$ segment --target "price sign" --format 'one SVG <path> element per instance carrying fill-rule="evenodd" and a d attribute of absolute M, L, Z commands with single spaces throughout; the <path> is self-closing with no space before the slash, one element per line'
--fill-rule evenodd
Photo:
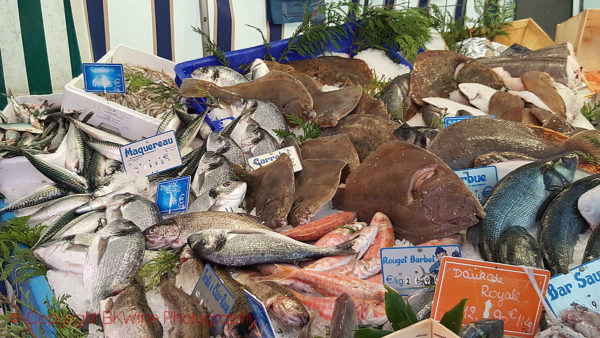
<path fill-rule="evenodd" d="M 511 335 L 523 337 L 533 337 L 537 329 L 542 310 L 542 303 L 529 278 L 522 268 L 516 266 L 451 257 L 444 257 L 441 263 L 439 277 L 430 318 L 441 321 L 442 316 L 462 299 L 467 298 L 463 320 L 465 324 L 485 318 L 504 320 L 505 335 Z M 550 271 L 534 269 L 534 277 L 539 289 L 545 295 L 550 278 Z"/>

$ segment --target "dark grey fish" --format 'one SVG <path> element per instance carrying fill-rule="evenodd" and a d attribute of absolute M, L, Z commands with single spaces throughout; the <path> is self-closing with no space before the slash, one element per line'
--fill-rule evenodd
<path fill-rule="evenodd" d="M 413 127 L 404 125 L 394 131 L 394 136 L 401 141 L 402 141 L 416 145 L 422 148 L 426 148 L 437 135 L 439 132 L 439 130 L 433 128 L 423 127 Z"/>
<path fill-rule="evenodd" d="M 596 227 L 588 240 L 584 253 L 582 264 L 593 260 L 600 257 L 600 227 Z"/>
<path fill-rule="evenodd" d="M 191 188 L 196 196 L 201 196 L 219 185 L 232 180 L 235 173 L 232 163 L 224 156 L 211 151 L 204 154 L 200 160 L 192 181 Z"/>
<path fill-rule="evenodd" d="M 248 124 L 245 131 L 244 135 L 241 141 L 240 147 L 248 157 L 257 156 L 269 153 L 275 151 L 281 147 L 277 140 L 262 128 L 257 125 L 252 124 Z"/>
<path fill-rule="evenodd" d="M 532 225 L 544 209 L 548 202 L 573 180 L 579 157 L 574 153 L 568 153 L 563 155 L 546 160 L 529 163 L 512 172 L 502 179 L 494 188 L 483 206 L 486 216 L 480 223 L 482 228 L 479 243 L 479 250 L 485 260 L 492 261 L 497 261 L 497 255 L 500 236 L 505 230 L 512 226 L 521 226 L 526 228 Z"/>
<path fill-rule="evenodd" d="M 254 264 L 296 262 L 298 261 L 337 255 L 350 255 L 355 253 L 351 248 L 353 242 L 347 242 L 334 247 L 318 247 L 297 241 L 273 231 L 257 230 L 222 230 L 212 229 L 202 231 L 188 237 L 187 241 L 197 258 L 228 266 L 245 266 Z"/>
<path fill-rule="evenodd" d="M 581 179 L 575 182 L 563 191 L 550 203 L 541 220 L 541 229 L 539 238 L 543 256 L 547 266 L 553 275 L 560 273 L 568 273 L 569 269 L 569 265 L 573 260 L 574 247 L 577 241 L 579 235 L 585 228 L 587 223 L 580 214 L 577 208 L 577 204 L 579 197 L 586 192 L 600 184 L 600 174 L 595 174 Z"/>
<path fill-rule="evenodd" d="M 538 242 L 528 233 L 526 229 L 518 226 L 514 226 L 507 229 L 499 238 L 498 253 L 498 262 L 506 264 L 530 266 L 531 267 L 543 269 L 544 267 L 540 248 Z"/>
<path fill-rule="evenodd" d="M 35 190 L 32 192 L 21 197 L 15 201 L 4 207 L 0 209 L 0 213 L 12 211 L 36 205 L 58 198 L 68 195 L 68 190 L 63 189 L 59 187 L 52 185 L 45 185 L 40 188 Z"/>
<path fill-rule="evenodd" d="M 409 295 L 406 300 L 413 311 L 419 320 L 423 320 L 430 317 L 431 312 L 435 293 L 435 288 L 425 288 L 420 290 Z"/>
<path fill-rule="evenodd" d="M 388 113 L 393 116 L 397 115 L 399 112 L 402 113 L 405 100 L 408 98 L 408 94 L 411 74 L 409 73 L 398 76 L 388 83 L 383 90 L 382 95 L 382 99 L 386 105 Z"/>
<path fill-rule="evenodd" d="M 423 108 L 422 115 L 425 125 L 431 128 L 441 128 L 443 125 L 443 119 L 445 114 L 445 110 L 435 106 L 431 104 L 426 103 Z"/>
<path fill-rule="evenodd" d="M 358 328 L 358 319 L 354 303 L 349 295 L 343 292 L 335 301 L 331 323 L 331 329 L 330 338 L 339 338 L 352 337 L 354 334 L 354 330 Z"/>
<path fill-rule="evenodd" d="M 475 322 L 470 323 L 464 327 L 461 333 L 461 338 L 502 338 L 504 335 L 504 323 L 502 320 L 494 319 L 482 319 Z"/>

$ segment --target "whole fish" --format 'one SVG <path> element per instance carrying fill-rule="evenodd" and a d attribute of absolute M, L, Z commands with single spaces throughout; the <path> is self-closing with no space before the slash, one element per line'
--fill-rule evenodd
<path fill-rule="evenodd" d="M 163 330 L 159 317 L 154 314 L 147 302 L 145 294 L 141 285 L 137 283 L 124 288 L 118 295 L 110 297 L 100 302 L 100 310 L 102 317 L 106 316 L 107 320 L 102 323 L 103 332 L 105 337 L 136 337 L 134 336 L 153 338 L 159 338 L 163 337 Z M 191 328 L 196 327 L 196 325 L 185 325 Z"/>
<path fill-rule="evenodd" d="M 196 257 L 227 266 L 242 266 L 267 263 L 293 262 L 336 255 L 349 255 L 355 253 L 351 248 L 352 242 L 346 243 L 330 248 L 318 247 L 293 240 L 283 235 L 271 231 L 254 229 L 224 230 L 211 229 L 202 231 L 188 237 L 187 242 L 193 250 Z"/>
<path fill-rule="evenodd" d="M 6 144 L 9 146 L 13 146 L 17 145 L 20 139 L 21 135 L 18 131 L 12 130 L 6 130 L 5 134 L 6 140 Z"/>
<path fill-rule="evenodd" d="M 285 325 L 302 327 L 308 323 L 310 316 L 302 303 L 286 288 L 274 282 L 268 281 L 256 282 L 243 275 L 238 277 L 238 280 L 244 284 L 248 291 L 257 297 L 265 306 L 270 315 L 270 317 Z"/>
<path fill-rule="evenodd" d="M 204 194 L 199 196 L 188 208 L 187 212 L 214 211 L 229 211 L 236 210 L 240 205 L 243 202 L 246 191 L 247 184 L 245 182 L 237 181 L 227 181 L 210 190 Z"/>
<path fill-rule="evenodd" d="M 356 212 L 345 211 L 332 214 L 315 221 L 281 232 L 281 234 L 300 241 L 307 241 L 316 240 L 334 231 L 341 231 L 337 229 L 349 223 L 350 223 L 356 219 Z M 342 243 L 340 242 L 336 244 Z"/>
<path fill-rule="evenodd" d="M 106 213 L 97 211 L 91 211 L 93 212 L 86 213 L 75 218 L 65 225 L 64 227 L 54 234 L 53 238 L 58 238 L 66 236 L 82 234 L 95 232 L 99 228 L 105 225 L 106 219 L 104 219 Z"/>
<path fill-rule="evenodd" d="M 86 234 L 84 235 L 72 235 L 59 238 L 43 243 L 32 250 L 34 254 L 42 260 L 51 269 L 79 274 L 83 273 L 89 244 L 94 235 L 92 234 Z"/>
<path fill-rule="evenodd" d="M 382 212 L 378 212 L 372 217 L 370 225 L 375 226 L 379 229 L 376 237 L 373 243 L 365 253 L 362 259 L 367 260 L 373 258 L 379 258 L 381 249 L 384 248 L 393 247 L 395 238 L 393 226 L 389 218 Z"/>
<path fill-rule="evenodd" d="M 43 129 L 41 129 L 37 128 L 30 124 L 26 123 L 0 123 L 0 129 L 21 132 L 26 132 L 34 134 L 39 134 L 43 133 Z"/>
<path fill-rule="evenodd" d="M 425 127 L 412 127 L 404 125 L 394 131 L 394 135 L 398 140 L 416 145 L 422 148 L 426 148 L 437 135 L 440 131 L 438 129 Z"/>
<path fill-rule="evenodd" d="M 84 132 L 91 137 L 97 140 L 102 141 L 106 141 L 114 143 L 121 145 L 124 145 L 132 142 L 122 137 L 91 126 L 83 122 L 73 118 L 70 118 L 71 123 L 75 125 L 79 129 Z"/>
<path fill-rule="evenodd" d="M 582 262 L 582 264 L 593 260 L 600 257 L 600 228 L 593 229 L 593 231 L 588 241 L 584 252 L 584 256 Z"/>
<path fill-rule="evenodd" d="M 385 305 L 382 300 L 370 299 L 356 297 L 352 297 L 352 300 L 355 306 L 355 310 L 358 320 L 358 325 L 363 325 L 380 326 L 384 324 L 388 321 L 385 311 Z M 337 297 L 318 297 L 308 296 L 292 291 L 293 294 L 308 308 L 319 313 L 320 316 L 327 320 L 332 320 Z"/>
<path fill-rule="evenodd" d="M 192 142 L 196 137 L 208 113 L 208 110 L 205 110 L 205 112 L 194 120 L 191 124 L 181 131 L 177 137 L 177 140 L 179 148 L 183 149 L 191 145 Z"/>
<path fill-rule="evenodd" d="M 600 140 L 599 132 L 591 130 L 579 132 L 562 143 L 556 143 L 540 136 L 533 130 L 521 123 L 485 117 L 474 117 L 443 129 L 431 143 L 428 150 L 437 156 L 455 170 L 468 168 L 472 167 L 473 162 L 478 156 L 496 152 L 513 152 L 536 158 L 548 158 L 572 150 L 579 150 L 594 156 L 600 157 L 600 149 L 594 145 L 593 139 Z M 455 147 L 456 142 L 461 142 L 461 147 Z"/>
<path fill-rule="evenodd" d="M 280 145 L 275 138 L 270 135 L 270 134 L 260 127 L 252 124 L 248 124 L 245 131 L 244 135 L 241 141 L 240 146 L 243 152 L 249 157 L 257 156 L 269 153 L 275 151 L 280 148 Z"/>
<path fill-rule="evenodd" d="M 92 138 L 86 138 L 85 143 L 87 145 L 103 155 L 104 156 L 113 160 L 121 162 L 122 160 L 120 149 L 121 145 L 108 141 L 99 141 Z"/>
<path fill-rule="evenodd" d="M 507 229 L 512 226 L 521 226 L 526 228 L 532 225 L 543 211 L 549 200 L 553 198 L 567 185 L 573 180 L 578 161 L 577 155 L 573 153 L 566 154 L 546 160 L 534 162 L 523 166 L 503 178 L 494 188 L 483 206 L 487 216 L 480 222 L 481 230 L 478 243 L 480 252 L 485 260 L 492 261 L 497 261 L 497 252 L 500 236 Z"/>
<path fill-rule="evenodd" d="M 194 78 L 210 82 L 219 86 L 231 86 L 240 83 L 244 83 L 250 81 L 241 74 L 231 68 L 222 66 L 208 66 L 206 67 L 202 67 L 197 69 L 192 72 L 191 77 Z"/>
<path fill-rule="evenodd" d="M 45 223 L 51 221 L 52 217 L 60 216 L 75 207 L 80 206 L 90 201 L 90 194 L 76 194 L 72 195 L 68 195 L 51 201 L 45 205 L 40 209 L 31 215 L 27 223 L 34 225 L 40 223 Z"/>
<path fill-rule="evenodd" d="M 4 207 L 0 209 L 0 213 L 12 211 L 40 204 L 58 198 L 62 197 L 68 194 L 67 190 L 57 187 L 53 185 L 45 185 L 21 197 L 15 201 Z"/>
<path fill-rule="evenodd" d="M 284 266 L 279 266 L 282 271 L 269 276 L 264 277 L 263 280 L 270 280 L 277 281 L 284 280 L 288 278 L 294 278 L 306 283 L 313 287 L 315 291 L 324 296 L 338 296 L 343 293 L 348 293 L 351 297 L 367 298 L 383 300 L 386 291 L 383 285 L 369 281 L 342 275 L 332 275 L 325 272 L 312 271 L 301 269 L 295 269 Z"/>
<path fill-rule="evenodd" d="M 224 337 L 246 337 L 250 332 L 255 321 L 255 319 L 251 309 L 246 299 L 244 291 L 244 285 L 233 278 L 229 272 L 223 266 L 213 266 L 214 271 L 221 280 L 232 295 L 235 300 L 236 300 L 230 314 L 230 318 L 237 318 L 237 320 L 228 320 L 223 330 Z"/>
<path fill-rule="evenodd" d="M 264 130 L 277 139 L 280 144 L 283 140 L 273 130 L 289 130 L 284 116 L 276 105 L 270 102 L 258 100 L 248 100 L 246 101 L 239 101 L 239 104 L 249 105 L 251 111 L 249 115 L 252 120 L 256 121 Z"/>
<path fill-rule="evenodd" d="M 435 288 L 424 288 L 409 295 L 406 299 L 406 301 L 410 307 L 414 312 L 418 320 L 423 320 L 430 317 L 434 299 L 435 293 Z"/>
<path fill-rule="evenodd" d="M 183 214 L 164 220 L 159 223 L 143 231 L 146 239 L 146 247 L 151 250 L 161 249 L 178 249 L 185 245 L 189 236 L 207 229 L 246 229 L 271 230 L 258 222 L 256 218 L 248 215 L 225 212 L 217 212 L 207 211 L 205 212 L 189 213 Z"/>
<path fill-rule="evenodd" d="M 144 239 L 141 231 L 132 222 L 124 220 L 118 220 L 110 223 L 105 227 L 97 232 L 89 247 L 83 274 L 84 287 L 90 292 L 91 306 L 91 311 L 98 311 L 100 301 L 133 284 L 135 278 L 141 266 L 144 252 Z"/>
<path fill-rule="evenodd" d="M 86 169 L 85 165 L 86 153 L 85 149 L 85 144 L 83 140 L 83 136 L 80 130 L 75 123 L 70 123 L 69 128 L 65 137 L 66 141 L 67 151 L 66 150 L 65 168 L 66 168 L 72 171 L 76 171 L 79 174 L 83 173 Z"/>
<path fill-rule="evenodd" d="M 498 252 L 498 262 L 501 263 L 513 265 L 522 265 L 542 269 L 544 268 L 541 251 L 538 242 L 529 234 L 525 228 L 518 226 L 510 227 L 499 237 Z"/>
<path fill-rule="evenodd" d="M 410 100 L 408 93 L 409 89 L 410 79 L 410 73 L 406 73 L 395 78 L 386 85 L 382 92 L 382 99 L 386 106 L 388 114 L 394 116 L 398 114 L 398 112 L 404 112 L 405 102 Z M 403 117 L 402 120 L 406 121 Z M 410 117 L 408 115 L 408 120 Z"/>
<path fill-rule="evenodd" d="M 143 231 L 149 227 L 159 223 L 162 219 L 159 209 L 155 203 L 145 198 L 138 195 L 134 195 L 123 200 L 123 204 L 119 207 L 124 219 L 131 221 L 141 230 Z M 119 198 L 118 195 L 114 198 Z"/>
<path fill-rule="evenodd" d="M 17 144 L 18 147 L 22 148 L 29 147 L 35 139 L 36 137 L 35 135 L 31 133 L 26 132 L 21 135 L 21 136 L 18 143 Z"/>
<path fill-rule="evenodd" d="M 181 121 L 178 116 L 174 109 L 172 109 L 164 116 L 157 130 L 157 134 L 160 134 L 169 130 L 172 130 L 176 132 L 181 124 Z"/>
<path fill-rule="evenodd" d="M 198 303 L 191 296 L 175 286 L 175 277 L 171 277 L 163 278 L 168 275 L 164 275 L 159 286 L 160 293 L 170 313 L 169 318 L 172 323 L 173 329 L 169 334 L 174 337 L 187 337 L 210 338 L 209 326 L 213 324 L 210 323 L 206 312 L 197 305 Z M 190 324 L 181 319 L 186 316 L 190 316 L 197 319 Z"/>
<path fill-rule="evenodd" d="M 217 153 L 226 157 L 231 163 L 236 164 L 244 168 L 246 167 L 246 157 L 243 151 L 238 144 L 235 143 L 228 134 L 227 131 L 235 129 L 235 124 L 237 124 L 234 119 L 234 122 L 230 123 L 226 128 L 228 129 L 223 129 L 221 133 L 211 133 L 207 139 L 206 142 L 207 151 L 213 151 Z"/>
<path fill-rule="evenodd" d="M 343 293 L 336 299 L 332 316 L 330 336 L 332 338 L 339 338 L 352 337 L 354 333 L 354 330 L 358 328 L 358 318 L 353 300 L 348 294 Z"/>
<path fill-rule="evenodd" d="M 59 186 L 78 193 L 88 193 L 88 188 L 87 181 L 82 177 L 62 167 L 41 159 L 32 154 L 27 151 L 24 151 L 24 155 L 35 168 L 42 174 L 55 182 Z"/>
<path fill-rule="evenodd" d="M 197 197 L 206 193 L 212 189 L 226 182 L 231 181 L 235 173 L 232 163 L 224 156 L 208 150 L 201 158 L 191 184 L 191 189 Z"/>
<path fill-rule="evenodd" d="M 468 324 L 462 329 L 461 334 L 460 333 L 461 338 L 502 338 L 504 335 L 504 321 L 497 319 L 482 319 Z"/>
<path fill-rule="evenodd" d="M 541 220 L 541 229 L 539 238 L 543 256 L 546 263 L 553 275 L 560 273 L 568 274 L 569 270 L 569 265 L 573 260 L 574 247 L 577 242 L 578 236 L 584 229 L 586 223 L 577 210 L 577 202 L 580 197 L 584 193 L 600 184 L 600 174 L 586 177 L 576 181 L 559 194 L 548 206 Z"/>
<path fill-rule="evenodd" d="M 78 207 L 72 209 L 61 215 L 55 222 L 48 226 L 42 231 L 38 240 L 34 246 L 34 248 L 39 245 L 44 243 L 54 238 L 57 238 L 56 234 L 60 232 L 65 226 L 77 217 L 76 210 Z"/>
<path fill-rule="evenodd" d="M 48 150 L 53 153 L 59 147 L 63 140 L 67 132 L 67 128 L 65 126 L 65 120 L 63 119 L 59 119 L 58 121 L 59 125 L 58 130 L 56 134 L 50 143 Z"/>
<path fill-rule="evenodd" d="M 592 189 L 585 193 L 579 198 L 577 206 L 579 211 L 581 215 L 588 223 L 592 229 L 597 228 L 600 223 L 600 205 L 598 205 L 597 201 L 600 200 L 600 186 Z"/>
<path fill-rule="evenodd" d="M 497 91 L 496 89 L 477 83 L 460 83 L 458 86 L 460 90 L 467 98 L 471 104 L 479 109 L 485 113 L 489 113 L 490 109 L 489 103 L 491 98 Z"/>

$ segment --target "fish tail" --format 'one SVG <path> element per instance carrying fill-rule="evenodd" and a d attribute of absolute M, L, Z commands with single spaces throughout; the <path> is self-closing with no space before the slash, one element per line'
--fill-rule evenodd
<path fill-rule="evenodd" d="M 566 150 L 570 150 L 579 151 L 591 156 L 597 159 L 600 159 L 600 131 L 594 130 L 585 130 L 587 131 L 582 131 L 574 135 L 568 139 L 563 143 Z"/>
<path fill-rule="evenodd" d="M 298 270 L 291 267 L 285 265 L 281 265 L 275 264 L 275 266 L 279 271 L 271 275 L 262 277 L 258 277 L 257 276 L 256 281 L 280 281 L 294 276 L 292 275 Z"/>
<path fill-rule="evenodd" d="M 337 245 L 333 247 L 325 248 L 324 249 L 329 252 L 333 255 L 358 255 L 358 253 L 352 248 L 356 239 L 355 237 L 354 239 L 352 239 Z"/>

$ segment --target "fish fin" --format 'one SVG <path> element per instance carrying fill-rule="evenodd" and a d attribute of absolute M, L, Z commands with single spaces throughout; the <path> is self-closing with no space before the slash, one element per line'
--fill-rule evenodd
<path fill-rule="evenodd" d="M 564 142 L 564 146 L 569 150 L 577 150 L 585 153 L 594 157 L 595 158 L 600 159 L 600 131 L 594 130 L 585 130 L 587 131 L 582 131 L 574 135 L 568 139 Z"/>
<path fill-rule="evenodd" d="M 327 248 L 328 249 L 337 255 L 358 255 L 358 253 L 352 249 L 353 246 L 356 239 L 355 237 L 354 239 L 352 239 L 337 245 L 333 247 Z"/>

